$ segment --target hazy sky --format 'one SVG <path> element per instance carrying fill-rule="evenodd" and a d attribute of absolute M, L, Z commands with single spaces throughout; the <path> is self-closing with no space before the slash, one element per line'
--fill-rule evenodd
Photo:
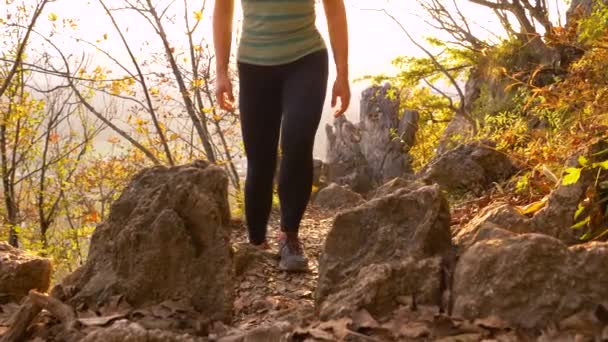
<path fill-rule="evenodd" d="M 392 72 L 391 59 L 401 55 L 421 55 L 420 51 L 406 39 L 404 34 L 394 22 L 378 9 L 385 9 L 395 16 L 413 36 L 420 41 L 426 36 L 435 36 L 439 33 L 433 30 L 424 22 L 426 18 L 414 0 L 346 0 L 347 13 L 349 24 L 350 56 L 351 78 L 356 78 L 364 75 Z M 127 63 L 127 56 L 109 20 L 96 0 L 59 0 L 48 5 L 47 12 L 57 14 L 59 18 L 78 18 L 78 28 L 75 32 L 68 30 L 60 33 L 64 37 L 54 37 L 57 43 L 77 55 L 84 45 L 68 37 L 82 37 L 90 41 L 102 40 L 100 46 L 113 53 L 114 57 Z M 159 49 L 152 44 L 148 45 L 145 41 L 155 41 L 149 25 L 138 14 L 131 12 L 117 15 L 121 27 L 128 28 L 128 39 L 133 45 L 138 47 L 143 59 Z M 491 32 L 502 34 L 499 24 L 494 20 L 495 16 L 488 9 L 465 1 L 458 0 L 458 5 L 476 29 L 478 35 L 489 37 Z M 177 41 L 185 38 L 181 21 L 183 14 L 183 1 L 175 1 L 176 22 L 174 26 L 167 25 L 168 36 Z M 352 86 L 353 102 L 346 116 L 353 120 L 358 120 L 359 104 L 359 94 L 367 85 L 355 82 Z M 332 119 L 328 98 L 315 152 L 318 157 L 324 155 L 325 135 L 323 126 Z M 201 35 L 208 36 L 210 42 L 212 0 L 207 0 L 207 7 L 201 29 Z M 322 8 L 319 4 L 317 25 L 329 44 L 327 26 Z M 190 14 L 203 3 L 188 0 Z M 44 33 L 51 23 L 44 19 L 39 30 Z M 94 64 L 108 64 L 108 60 L 98 55 L 98 59 L 94 60 Z M 108 5 L 118 4 L 118 0 L 105 0 Z M 332 67 L 330 77 L 330 89 L 335 73 Z M 561 11 L 565 12 L 566 8 L 562 0 L 557 0 L 562 6 Z M 2 7 L 6 6 L 3 0 L 0 4 L 0 15 L 2 15 Z M 240 1 L 235 0 L 237 9 L 240 13 Z M 452 0 L 446 0 L 445 4 L 451 4 Z M 105 33 L 108 37 L 107 41 L 103 39 Z"/>

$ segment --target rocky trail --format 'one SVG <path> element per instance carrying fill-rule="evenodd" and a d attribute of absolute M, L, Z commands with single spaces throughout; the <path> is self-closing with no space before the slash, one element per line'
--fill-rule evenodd
<path fill-rule="evenodd" d="M 224 342 L 285 341 L 608 341 L 608 242 L 579 242 L 580 231 L 570 229 L 579 202 L 597 181 L 591 172 L 582 171 L 579 183 L 556 186 L 548 197 L 532 203 L 508 197 L 491 185 L 507 177 L 504 166 L 513 165 L 510 172 L 518 169 L 507 157 L 482 144 L 473 144 L 450 151 L 417 174 L 407 178 L 395 178 L 366 194 L 356 194 L 345 185 L 331 184 L 317 192 L 302 224 L 302 236 L 312 265 L 309 273 L 289 274 L 277 270 L 276 250 L 277 212 L 273 213 L 269 229 L 270 251 L 261 251 L 247 245 L 244 225 L 230 217 L 227 192 L 228 180 L 222 169 L 202 162 L 170 168 L 158 167 L 143 170 L 135 176 L 92 236 L 88 261 L 81 267 L 50 289 L 51 262 L 1 244 L 0 249 L 0 341 L 219 341 Z M 470 198 L 450 203 L 445 190 L 457 185 L 459 189 L 470 187 Z M 605 150 L 608 142 L 601 141 L 582 153 L 592 156 L 598 149 Z"/>

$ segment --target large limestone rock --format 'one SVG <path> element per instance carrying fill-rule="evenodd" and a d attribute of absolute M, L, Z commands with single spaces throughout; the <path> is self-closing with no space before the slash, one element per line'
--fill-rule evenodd
<path fill-rule="evenodd" d="M 441 155 L 422 169 L 419 174 L 421 179 L 425 182 L 439 184 L 442 188 L 453 191 L 472 191 L 477 192 L 489 187 L 492 183 L 501 181 L 506 179 L 515 173 L 516 169 L 515 165 L 506 155 L 495 150 L 492 146 L 481 143 L 470 143 L 472 144 L 462 145 Z"/>
<path fill-rule="evenodd" d="M 408 109 L 401 113 L 396 91 L 388 84 L 381 86 L 372 86 L 362 93 L 359 123 L 353 124 L 343 117 L 336 119 L 333 126 L 327 124 L 326 131 L 328 138 L 327 155 L 328 181 L 348 186 L 358 193 L 366 193 L 375 187 L 379 186 L 396 177 L 402 177 L 412 173 L 411 165 L 411 159 L 408 153 L 410 149 L 415 143 L 415 138 L 418 128 L 419 113 Z"/>
<path fill-rule="evenodd" d="M 328 209 L 334 209 L 351 208 L 359 205 L 365 202 L 365 201 L 361 195 L 335 183 L 333 183 L 318 192 L 315 196 L 314 201 L 314 205 Z"/>
<path fill-rule="evenodd" d="M 232 313 L 234 272 L 229 241 L 229 210 L 227 196 L 228 179 L 220 167 L 210 166 L 203 162 L 196 162 L 192 164 L 172 168 L 158 167 L 147 169 L 136 175 L 112 207 L 108 219 L 98 226 L 92 237 L 89 257 L 86 264 L 65 280 L 64 287 L 75 289 L 69 301 L 73 305 L 85 303 L 92 307 L 102 305 L 115 295 L 124 295 L 127 301 L 135 308 L 168 300 L 186 300 L 197 310 L 212 319 L 228 319 Z"/>
<path fill-rule="evenodd" d="M 355 191 L 360 193 L 364 193 L 370 191 L 372 187 L 372 183 L 371 174 L 368 163 L 361 151 L 359 143 L 361 139 L 361 134 L 359 128 L 342 116 L 334 121 L 334 126 L 326 125 L 326 132 L 328 140 L 327 149 L 327 175 L 328 181 L 349 187 Z"/>
<path fill-rule="evenodd" d="M 50 260 L 36 257 L 18 249 L 12 247 L 6 243 L 0 241 L 0 298 L 5 298 L 11 300 L 18 301 L 25 296 L 33 289 L 42 292 L 47 291 L 49 287 L 51 278 L 52 268 Z"/>
<path fill-rule="evenodd" d="M 320 259 L 319 281 L 315 299 L 322 317 L 327 318 L 345 315 L 362 308 L 366 309 L 375 316 L 385 315 L 393 309 L 399 296 L 415 295 L 419 302 L 438 304 L 441 297 L 442 257 L 451 250 L 450 232 L 449 228 L 450 218 L 448 205 L 438 186 L 424 186 L 415 190 L 403 189 L 385 197 L 375 199 L 354 209 L 338 214 L 325 242 L 324 251 Z"/>
<path fill-rule="evenodd" d="M 388 84 L 381 86 L 373 86 L 365 90 L 362 94 L 360 111 L 361 151 L 371 170 L 373 183 L 377 185 L 383 184 L 392 179 L 412 172 L 407 154 L 404 148 L 405 140 L 402 141 L 402 136 L 412 144 L 417 130 L 418 113 L 411 111 L 406 111 L 403 122 L 399 122 L 400 104 L 399 99 L 396 95 L 396 90 Z"/>
<path fill-rule="evenodd" d="M 594 309 L 608 298 L 608 275 L 605 271 L 608 267 L 608 243 L 592 243 L 568 248 L 565 244 L 554 238 L 540 234 L 524 234 L 510 238 L 485 240 L 475 244 L 462 255 L 455 269 L 453 290 L 454 302 L 453 314 L 465 318 L 480 318 L 494 316 L 507 321 L 511 324 L 527 328 L 544 326 L 551 322 L 556 322 L 580 311 Z"/>

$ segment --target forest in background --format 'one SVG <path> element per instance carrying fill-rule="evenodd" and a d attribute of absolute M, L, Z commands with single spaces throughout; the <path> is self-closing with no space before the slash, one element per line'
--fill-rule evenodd
<path fill-rule="evenodd" d="M 238 113 L 219 112 L 213 99 L 213 54 L 207 38 L 199 31 L 207 2 L 185 1 L 178 6 L 174 2 L 126 1 L 119 4 L 98 0 L 110 20 L 113 39 L 119 39 L 128 62 L 113 58 L 117 51 L 106 51 L 102 43 L 108 36 L 74 39 L 74 43 L 86 45 L 116 63 L 112 68 L 91 64 L 91 57 L 59 49 L 56 39 L 66 39 L 66 32 L 78 33 L 78 20 L 45 11 L 47 4 L 63 0 L 7 1 L 5 13 L 1 13 L 0 92 L 0 159 L 2 240 L 53 259 L 58 279 L 85 261 L 90 236 L 96 225 L 107 217 L 109 207 L 134 173 L 150 165 L 176 165 L 202 158 L 225 167 L 234 189 L 242 187 L 236 161 L 242 154 L 239 138 Z M 390 81 L 404 108 L 416 109 L 421 117 L 415 145 L 409 149 L 418 170 L 438 153 L 466 140 L 494 140 L 498 149 L 525 165 L 524 170 L 505 184 L 496 185 L 496 192 L 521 204 L 540 204 L 564 173 L 564 182 L 575 182 L 583 169 L 597 169 L 597 183 L 580 206 L 578 229 L 586 229 L 585 239 L 600 239 L 606 236 L 607 162 L 591 164 L 583 157 L 577 167 L 564 168 L 564 161 L 576 151 L 606 136 L 608 118 L 606 110 L 607 82 L 608 7 L 602 2 L 575 1 L 568 15 L 568 23 L 553 22 L 549 1 L 468 0 L 476 5 L 492 9 L 505 31 L 491 41 L 479 38 L 455 1 L 419 0 L 432 26 L 446 33 L 446 40 L 429 37 L 424 41 L 411 37 L 403 25 L 404 40 L 412 39 L 426 55 L 422 57 L 398 56 L 393 63 L 401 71 L 394 75 L 374 75 L 366 78 L 375 82 Z M 129 41 L 125 23 L 133 17 L 147 24 L 158 50 L 142 59 L 139 46 Z M 186 33 L 188 45 L 175 47 L 166 27 L 177 25 Z M 41 34 L 37 29 L 41 22 L 51 22 L 55 34 Z M 97 148 L 100 140 L 106 142 L 104 150 Z M 395 17 L 387 12 L 387 21 Z"/>

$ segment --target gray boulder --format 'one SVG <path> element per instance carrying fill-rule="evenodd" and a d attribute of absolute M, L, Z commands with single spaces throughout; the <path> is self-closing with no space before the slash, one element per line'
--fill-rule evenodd
<path fill-rule="evenodd" d="M 502 181 L 513 175 L 517 169 L 514 164 L 506 154 L 497 151 L 490 145 L 482 143 L 473 143 L 465 145 L 461 145 L 441 155 L 427 165 L 418 173 L 421 180 L 427 183 L 437 183 L 443 188 L 450 191 L 468 191 L 479 192 L 490 187 L 492 183 Z"/>
<path fill-rule="evenodd" d="M 331 318 L 349 314 L 364 307 L 376 317 L 387 314 L 396 306 L 396 298 L 400 296 L 415 295 L 420 303 L 439 304 L 441 296 L 442 257 L 451 250 L 450 230 L 449 228 L 450 218 L 448 205 L 438 186 L 424 186 L 415 190 L 403 189 L 384 197 L 376 199 L 358 207 L 338 214 L 326 240 L 323 253 L 320 259 L 318 285 L 315 297 L 316 303 L 323 318 Z"/>
<path fill-rule="evenodd" d="M 554 238 L 540 234 L 524 234 L 515 237 L 480 241 L 467 250 L 458 261 L 454 274 L 453 294 L 454 302 L 453 313 L 457 316 L 470 319 L 494 316 L 504 320 L 513 325 L 526 328 L 542 327 L 552 322 L 557 322 L 579 311 L 592 310 L 608 298 L 608 275 L 605 271 L 608 266 L 608 243 L 592 243 L 568 248 L 565 244 Z"/>
<path fill-rule="evenodd" d="M 339 209 L 355 207 L 365 202 L 365 201 L 361 195 L 335 183 L 333 183 L 318 192 L 314 198 L 314 204 L 320 207 L 328 209 Z"/>
<path fill-rule="evenodd" d="M 230 245 L 229 211 L 227 193 L 228 179 L 221 168 L 200 162 L 170 168 L 155 167 L 144 170 L 135 176 L 112 207 L 108 219 L 99 225 L 92 236 L 89 257 L 85 265 L 64 280 L 64 288 L 74 288 L 68 302 L 76 307 L 82 303 L 94 308 L 104 304 L 114 295 L 122 295 L 135 308 L 156 304 L 168 300 L 185 300 L 211 320 L 228 320 L 232 315 L 234 271 Z"/>

